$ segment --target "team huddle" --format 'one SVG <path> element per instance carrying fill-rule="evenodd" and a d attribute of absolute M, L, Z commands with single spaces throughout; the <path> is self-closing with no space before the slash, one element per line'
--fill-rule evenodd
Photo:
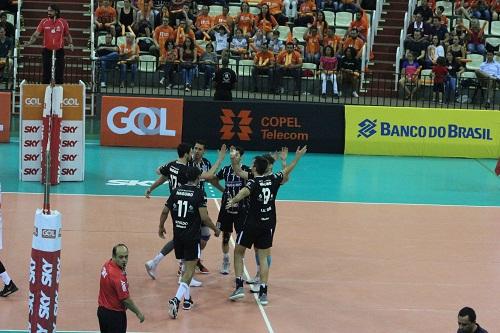
<path fill-rule="evenodd" d="M 259 285 L 259 302 L 263 305 L 268 305 L 268 274 L 271 263 L 271 249 L 276 228 L 276 212 L 275 201 L 280 186 L 287 181 L 290 174 L 300 159 L 307 151 L 307 147 L 298 147 L 293 161 L 287 166 L 286 162 L 288 150 L 284 148 L 278 153 L 256 156 L 251 167 L 242 164 L 241 160 L 244 150 L 240 147 L 230 147 L 231 163 L 217 172 L 226 155 L 227 148 L 224 144 L 219 151 L 217 160 L 213 165 L 203 156 L 206 144 L 198 140 L 192 149 L 190 145 L 182 143 L 177 148 L 179 158 L 158 168 L 159 177 L 145 193 L 148 199 L 153 190 L 167 181 L 170 189 L 170 194 L 161 214 L 158 232 L 162 239 L 167 233 L 165 224 L 170 214 L 173 225 L 173 239 L 168 242 L 153 259 L 145 263 L 146 271 L 151 278 L 156 279 L 156 269 L 161 260 L 173 250 L 180 263 L 179 272 L 179 286 L 175 297 L 169 300 L 169 316 L 176 319 L 181 302 L 184 310 L 189 310 L 194 305 L 189 288 L 201 286 L 201 282 L 192 278 L 196 270 L 202 273 L 209 273 L 200 260 L 202 251 L 210 238 L 210 229 L 217 238 L 222 232 L 222 246 L 223 258 L 220 272 L 226 276 L 230 271 L 229 242 L 234 228 L 237 234 L 234 255 L 235 289 L 228 298 L 234 301 L 244 297 L 243 261 L 245 250 L 254 247 L 257 266 L 257 275 L 246 283 Z M 207 206 L 207 197 L 204 186 L 205 182 L 209 182 L 223 193 L 221 208 L 215 224 L 209 216 Z M 273 174 L 273 164 L 278 157 L 282 163 L 282 170 Z M 224 187 L 219 183 L 224 180 Z"/>

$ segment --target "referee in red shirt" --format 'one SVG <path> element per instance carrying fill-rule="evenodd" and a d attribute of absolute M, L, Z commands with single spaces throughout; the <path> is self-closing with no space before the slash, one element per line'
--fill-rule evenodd
<path fill-rule="evenodd" d="M 126 309 L 129 309 L 136 314 L 142 324 L 144 320 L 144 316 L 130 297 L 128 288 L 128 284 L 125 270 L 128 260 L 128 247 L 123 244 L 119 244 L 113 247 L 112 254 L 112 258 L 103 265 L 101 272 L 98 302 L 99 306 L 97 312 L 98 319 L 101 332 L 116 333 L 126 332 L 127 326 Z"/>
<path fill-rule="evenodd" d="M 64 66 L 64 39 L 66 38 L 72 52 L 74 49 L 71 36 L 69 32 L 69 25 L 65 19 L 60 18 L 60 10 L 57 5 L 50 4 L 48 8 L 48 18 L 42 19 L 33 35 L 31 37 L 29 41 L 25 43 L 25 46 L 32 45 L 41 34 L 43 34 L 43 50 L 42 54 L 43 72 L 43 84 L 47 84 L 51 83 L 52 51 L 55 51 L 56 58 L 55 67 L 55 84 L 63 84 Z"/>

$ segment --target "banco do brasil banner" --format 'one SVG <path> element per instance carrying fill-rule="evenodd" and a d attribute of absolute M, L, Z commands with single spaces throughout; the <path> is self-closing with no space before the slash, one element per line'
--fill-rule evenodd
<path fill-rule="evenodd" d="M 190 142 L 200 138 L 204 139 L 212 150 L 223 143 L 241 146 L 246 149 L 255 150 L 273 151 L 285 146 L 294 151 L 297 146 L 308 145 L 309 151 L 335 153 L 342 154 L 344 150 L 344 114 L 342 105 L 295 104 L 289 103 L 264 103 L 187 101 L 184 104 L 183 141 Z"/>
<path fill-rule="evenodd" d="M 388 155 L 457 157 L 477 158 L 498 158 L 500 154 L 500 112 L 473 110 L 408 108 L 396 107 L 345 106 L 346 129 L 345 154 Z"/>

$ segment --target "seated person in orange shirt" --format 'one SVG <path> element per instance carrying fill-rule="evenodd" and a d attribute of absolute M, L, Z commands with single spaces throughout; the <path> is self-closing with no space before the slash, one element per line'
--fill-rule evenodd
<path fill-rule="evenodd" d="M 183 45 L 186 38 L 186 37 L 190 37 L 194 42 L 195 40 L 195 35 L 189 24 L 185 20 L 181 20 L 179 25 L 177 29 L 176 29 L 174 33 L 175 37 L 175 41 L 177 46 L 181 46 Z"/>
<path fill-rule="evenodd" d="M 249 8 L 250 8 L 247 2 L 242 2 L 240 8 L 241 12 L 235 17 L 235 21 L 236 27 L 242 30 L 244 35 L 248 37 L 249 37 L 253 36 L 254 32 L 255 21 L 256 19 L 255 15 L 249 12 Z"/>
<path fill-rule="evenodd" d="M 364 41 L 358 36 L 358 29 L 354 28 L 350 30 L 349 37 L 347 37 L 344 41 L 342 47 L 344 52 L 347 48 L 352 47 L 356 50 L 356 54 L 355 56 L 356 58 L 360 58 L 362 54 L 362 49 L 364 45 Z"/>
<path fill-rule="evenodd" d="M 162 25 L 158 26 L 154 31 L 153 35 L 154 45 L 150 48 L 149 52 L 157 57 L 160 55 L 160 49 L 164 48 L 166 40 L 174 40 L 175 36 L 175 32 L 173 28 L 169 24 L 169 17 L 163 17 L 162 21 Z"/>
<path fill-rule="evenodd" d="M 266 5 L 269 7 L 269 11 L 271 15 L 275 18 L 279 25 L 285 25 L 287 21 L 287 17 L 282 14 L 283 10 L 283 1 L 281 0 L 261 0 L 259 4 L 260 7 L 264 5 Z"/>
<path fill-rule="evenodd" d="M 95 12 L 95 25 L 96 31 L 109 31 L 113 37 L 116 35 L 115 27 L 117 15 L 116 11 L 110 4 L 109 0 L 103 0 L 102 5 L 97 8 Z"/>
<path fill-rule="evenodd" d="M 119 50 L 120 60 L 118 63 L 120 67 L 120 87 L 123 88 L 125 87 L 127 67 L 130 67 L 131 71 L 131 78 L 130 87 L 134 87 L 135 78 L 137 71 L 137 66 L 140 50 L 135 40 L 135 36 L 131 33 L 129 31 L 126 35 L 126 40 L 124 44 L 119 45 Z"/>
<path fill-rule="evenodd" d="M 269 8 L 267 5 L 263 5 L 260 9 L 261 9 L 261 13 L 257 16 L 256 20 L 256 24 L 257 28 L 263 31 L 263 32 L 267 39 L 269 34 L 272 31 L 277 29 L 279 25 L 278 24 L 275 18 L 271 15 L 270 16 Z"/>
<path fill-rule="evenodd" d="M 316 4 L 314 0 L 305 0 L 300 6 L 300 7 L 297 19 L 295 21 L 295 26 L 307 26 L 308 24 L 312 24 L 314 20 L 314 14 L 316 11 Z"/>
<path fill-rule="evenodd" d="M 268 44 L 264 43 L 260 45 L 260 51 L 255 54 L 254 61 L 254 66 L 252 69 L 252 80 L 254 83 L 254 91 L 257 92 L 258 90 L 258 75 L 268 75 L 269 79 L 268 80 L 268 89 L 272 89 L 273 85 L 273 71 L 275 59 L 274 58 L 274 54 L 268 50 Z"/>
<path fill-rule="evenodd" d="M 358 31 L 358 35 L 362 40 L 366 42 L 367 35 L 369 26 L 368 20 L 363 10 L 361 10 L 357 12 L 356 11 L 355 18 L 350 24 L 347 32 L 346 35 L 355 27 Z"/>
<path fill-rule="evenodd" d="M 304 33 L 303 38 L 306 42 L 305 51 L 305 61 L 307 62 L 314 63 L 318 64 L 320 57 L 320 49 L 322 38 L 321 34 L 318 31 L 317 27 L 313 25 Z"/>
<path fill-rule="evenodd" d="M 209 14 L 210 9 L 208 5 L 203 5 L 201 11 L 201 13 L 197 16 L 195 24 L 196 31 L 195 32 L 196 39 L 200 40 L 202 39 L 206 40 L 210 40 L 213 38 L 208 33 L 213 24 L 213 19 Z"/>
<path fill-rule="evenodd" d="M 327 34 L 323 37 L 323 41 L 322 45 L 324 49 L 327 46 L 331 46 L 333 50 L 333 55 L 337 56 L 341 53 L 342 49 L 342 41 L 341 37 L 335 34 L 335 29 L 332 25 L 327 28 Z"/>
<path fill-rule="evenodd" d="M 302 59 L 300 53 L 294 49 L 294 43 L 287 43 L 285 50 L 280 53 L 277 58 L 276 65 L 276 82 L 275 80 L 276 93 L 279 94 L 284 93 L 284 89 L 282 85 L 282 79 L 284 75 L 293 77 L 294 81 L 294 95 L 299 95 L 301 87 L 301 75 Z"/>
<path fill-rule="evenodd" d="M 229 14 L 229 8 L 226 4 L 223 8 L 222 14 L 215 16 L 213 20 L 213 26 L 221 25 L 221 24 L 225 26 L 226 30 L 231 34 L 233 30 L 233 27 L 234 23 L 233 19 Z"/>

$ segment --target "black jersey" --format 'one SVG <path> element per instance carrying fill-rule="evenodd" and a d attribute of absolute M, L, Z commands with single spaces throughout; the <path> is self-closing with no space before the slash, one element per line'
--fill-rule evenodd
<path fill-rule="evenodd" d="M 202 173 L 206 172 L 212 168 L 212 164 L 211 163 L 208 159 L 204 158 L 199 162 L 193 161 L 188 162 L 188 166 L 193 166 L 199 168 Z M 205 179 L 200 179 L 198 187 L 203 191 L 205 196 L 206 196 L 205 187 L 204 188 L 205 183 Z"/>
<path fill-rule="evenodd" d="M 246 186 L 250 191 L 250 199 L 248 211 L 248 217 L 247 221 L 251 221 L 255 223 L 260 227 L 274 227 L 276 223 L 276 210 L 275 203 L 276 197 L 284 176 L 282 172 L 277 172 L 279 173 L 262 176 L 258 176 L 248 181 Z"/>
<path fill-rule="evenodd" d="M 187 183 L 186 173 L 187 165 L 181 164 L 176 160 L 164 165 L 159 168 L 160 174 L 167 178 L 169 183 L 170 194 L 176 188 L 181 185 L 183 185 Z"/>
<path fill-rule="evenodd" d="M 222 198 L 222 207 L 225 207 L 227 202 L 230 198 L 235 197 L 240 190 L 245 186 L 246 182 L 243 178 L 237 176 L 232 167 L 230 165 L 222 168 L 215 176 L 220 180 L 224 179 L 225 183 L 225 187 Z M 245 209 L 247 205 L 247 200 L 242 200 L 237 207 L 233 207 L 227 210 L 227 212 L 235 214 L 239 212 L 241 209 Z M 247 172 L 251 172 L 250 168 L 244 164 L 241 168 L 242 170 Z"/>
<path fill-rule="evenodd" d="M 166 205 L 170 210 L 172 218 L 174 239 L 182 241 L 199 240 L 201 236 L 201 218 L 199 212 L 199 208 L 203 206 L 204 198 L 202 190 L 193 185 L 184 184 L 173 190 L 166 203 Z"/>

